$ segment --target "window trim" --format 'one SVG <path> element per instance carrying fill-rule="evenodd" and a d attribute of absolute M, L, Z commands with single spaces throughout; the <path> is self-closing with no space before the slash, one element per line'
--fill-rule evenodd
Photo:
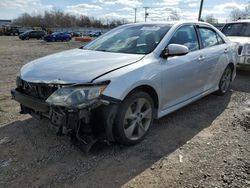
<path fill-rule="evenodd" d="M 216 34 L 217 40 L 219 44 L 217 45 L 221 45 L 225 44 L 225 42 L 223 38 L 216 32 Z M 219 43 L 218 37 L 219 38 L 222 40 L 222 43 Z"/>

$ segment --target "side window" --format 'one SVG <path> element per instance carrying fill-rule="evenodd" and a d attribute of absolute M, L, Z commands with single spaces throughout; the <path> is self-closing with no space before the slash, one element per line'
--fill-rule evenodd
<path fill-rule="evenodd" d="M 223 39 L 217 34 L 218 43 L 220 44 L 224 44 L 225 43 Z"/>
<path fill-rule="evenodd" d="M 202 43 L 204 48 L 211 47 L 219 44 L 217 38 L 217 33 L 214 31 L 208 28 L 198 27 L 199 32 L 201 37 Z"/>
<path fill-rule="evenodd" d="M 177 31 L 172 38 L 169 43 L 170 44 L 176 44 L 185 45 L 190 51 L 194 51 L 199 49 L 199 44 L 198 40 L 197 35 L 193 26 L 189 25 L 191 26 L 184 26 L 177 30 Z"/>

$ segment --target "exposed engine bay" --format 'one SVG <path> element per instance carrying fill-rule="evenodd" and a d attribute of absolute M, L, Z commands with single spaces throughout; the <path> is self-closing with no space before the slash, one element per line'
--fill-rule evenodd
<path fill-rule="evenodd" d="M 33 83 L 28 82 L 21 80 L 18 76 L 17 81 L 17 88 L 11 91 L 12 96 L 16 101 L 20 102 L 21 109 L 20 114 L 29 114 L 36 118 L 41 119 L 45 118 L 49 119 L 51 123 L 57 130 L 57 136 L 70 135 L 72 143 L 78 146 L 87 153 L 97 141 L 103 141 L 110 142 L 114 141 L 113 130 L 113 122 L 116 114 L 118 101 L 111 99 L 108 97 L 102 96 L 96 100 L 91 101 L 87 104 L 82 107 L 66 107 L 53 105 L 49 105 L 46 101 L 50 96 L 62 86 L 60 85 Z"/>

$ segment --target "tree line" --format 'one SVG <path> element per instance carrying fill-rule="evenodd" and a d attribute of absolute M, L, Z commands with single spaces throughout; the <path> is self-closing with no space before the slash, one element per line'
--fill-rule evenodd
<path fill-rule="evenodd" d="M 230 11 L 229 14 L 230 19 L 234 21 L 241 19 L 250 19 L 250 1 L 248 1 L 248 3 L 246 7 L 242 10 L 238 9 L 240 8 L 235 8 Z M 212 24 L 217 23 L 218 23 L 218 19 L 216 18 L 215 17 L 213 14 L 210 14 L 205 17 L 205 21 Z"/>
<path fill-rule="evenodd" d="M 250 1 L 248 1 L 248 5 L 246 6 L 244 10 L 241 10 L 237 8 L 233 9 L 230 13 L 230 16 L 232 20 L 245 19 L 250 19 Z"/>
<path fill-rule="evenodd" d="M 45 11 L 43 15 L 39 14 L 35 15 L 27 14 L 29 13 L 24 13 L 14 20 L 13 19 L 13 24 L 25 27 L 40 27 L 45 28 L 66 27 L 86 27 L 105 28 L 111 28 L 128 22 L 124 19 L 125 20 L 115 19 L 110 19 L 110 20 L 102 18 L 101 19 L 97 19 L 93 17 L 85 16 L 86 15 L 77 16 L 62 12 L 63 11 L 57 10 L 54 10 L 50 11 Z"/>

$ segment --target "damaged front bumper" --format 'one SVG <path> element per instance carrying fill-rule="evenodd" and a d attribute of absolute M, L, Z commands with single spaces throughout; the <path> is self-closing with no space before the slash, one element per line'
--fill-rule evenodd
<path fill-rule="evenodd" d="M 60 106 L 50 105 L 44 100 L 39 99 L 35 97 L 27 95 L 17 88 L 10 91 L 13 99 L 20 103 L 21 109 L 20 114 L 29 114 L 40 119 L 46 118 L 50 120 L 53 125 L 57 128 L 58 135 L 70 135 L 72 140 L 75 144 L 79 145 L 88 151 L 95 142 L 100 139 L 110 142 L 114 141 L 113 130 L 113 122 L 116 115 L 118 105 L 119 101 L 110 97 L 102 96 L 96 100 L 84 105 L 80 108 L 72 108 L 64 107 Z"/>

